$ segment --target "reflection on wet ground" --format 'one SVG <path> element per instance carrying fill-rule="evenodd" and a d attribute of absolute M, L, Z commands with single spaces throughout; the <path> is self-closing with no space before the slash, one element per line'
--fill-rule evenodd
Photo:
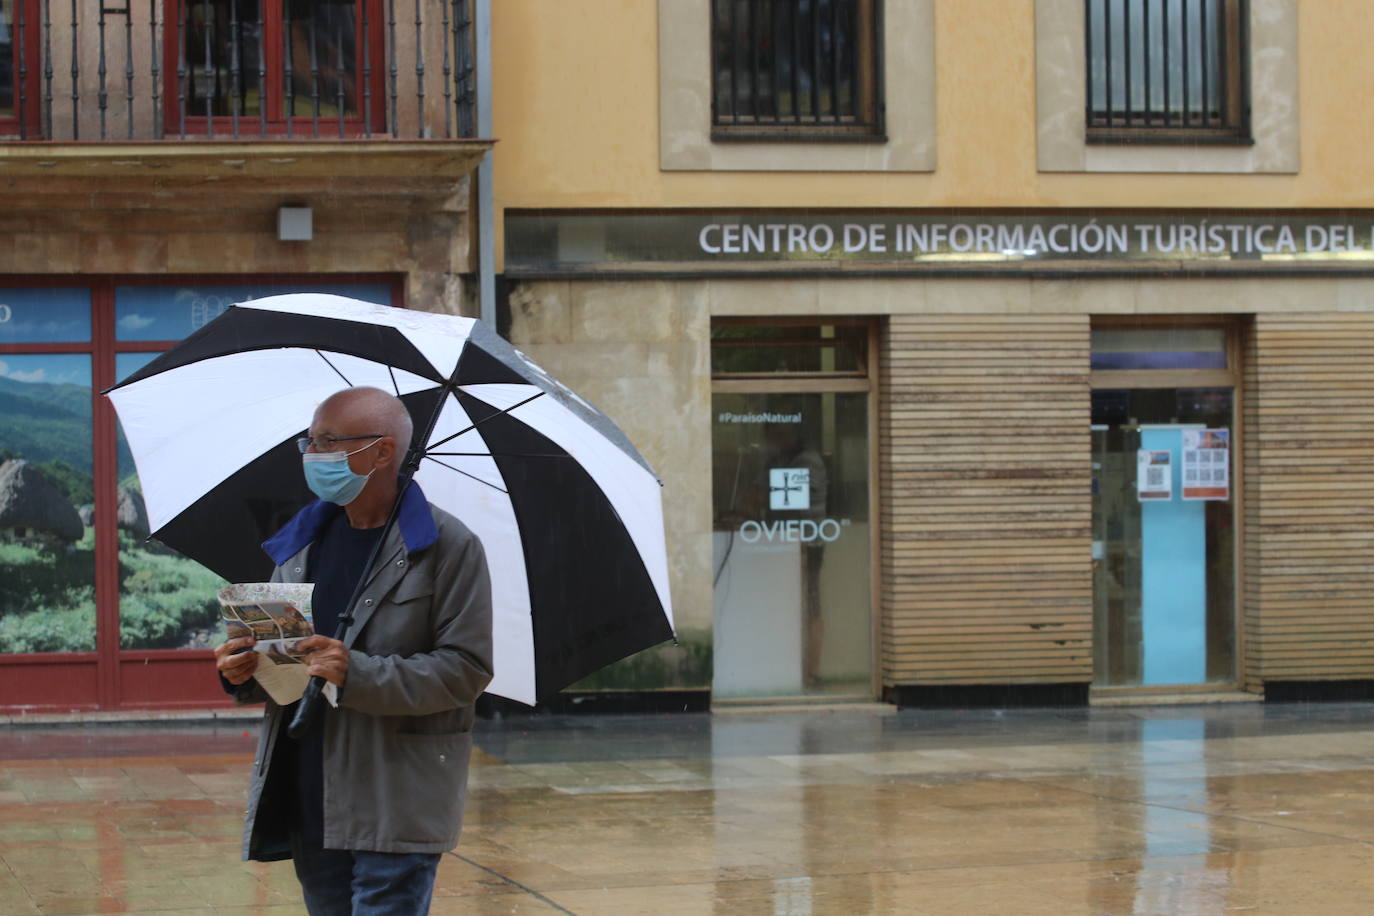
<path fill-rule="evenodd" d="M 744 914 L 938 913 L 1157 914 L 1187 913 L 1344 914 L 1374 912 L 1374 704 L 1254 705 L 1133 709 L 899 712 L 874 706 L 700 715 L 512 718 L 480 723 L 464 841 L 442 864 L 433 913 Z M 251 723 L 10 728 L 0 738 L 0 914 L 160 913 L 193 914 L 302 913 L 289 864 L 240 863 L 237 857 L 241 807 L 252 750 Z"/>

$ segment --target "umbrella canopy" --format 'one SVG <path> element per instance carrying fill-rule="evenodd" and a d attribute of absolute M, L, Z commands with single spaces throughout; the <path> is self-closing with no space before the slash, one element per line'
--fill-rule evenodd
<path fill-rule="evenodd" d="M 234 582 L 264 581 L 273 565 L 258 546 L 313 496 L 304 485 L 296 441 L 319 402 L 346 386 L 373 386 L 397 393 L 413 415 L 417 437 L 432 426 L 415 479 L 429 500 L 460 518 L 483 542 L 493 583 L 495 676 L 487 691 L 530 704 L 611 662 L 673 636 L 659 481 L 647 463 L 610 419 L 566 388 L 487 327 L 473 319 L 404 310 L 323 294 L 292 294 L 240 303 L 107 392 L 117 410 L 142 482 L 151 535 Z"/>

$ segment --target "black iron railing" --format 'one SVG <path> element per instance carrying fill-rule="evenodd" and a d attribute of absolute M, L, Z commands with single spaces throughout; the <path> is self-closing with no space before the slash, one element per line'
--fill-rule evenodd
<path fill-rule="evenodd" d="M 398 21 L 396 0 L 99 0 L 99 7 L 75 0 L 12 0 L 11 28 L 0 30 L 0 139 L 98 140 L 392 137 L 474 137 L 476 98 L 471 0 L 409 0 L 414 9 Z"/>
<path fill-rule="evenodd" d="M 882 40 L 880 0 L 712 0 L 712 126 L 715 139 L 803 139 L 872 139 L 882 134 L 881 66 Z"/>
<path fill-rule="evenodd" d="M 1248 99 L 1246 70 L 1247 0 L 1085 0 L 1085 20 L 1087 91 L 1086 120 L 1090 140 L 1140 141 L 1177 139 L 1231 141 L 1248 140 Z"/>

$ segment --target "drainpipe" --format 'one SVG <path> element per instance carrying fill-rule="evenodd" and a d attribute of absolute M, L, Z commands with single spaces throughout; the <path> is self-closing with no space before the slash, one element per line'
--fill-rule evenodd
<path fill-rule="evenodd" d="M 492 170 L 494 154 L 489 150 L 476 170 L 478 221 L 478 254 L 479 318 L 494 330 L 497 325 L 496 317 L 494 244 L 495 222 Z M 477 137 L 491 138 L 493 131 L 491 102 L 492 98 L 491 73 L 491 0 L 475 0 L 474 16 L 476 28 L 475 44 L 477 97 Z"/>

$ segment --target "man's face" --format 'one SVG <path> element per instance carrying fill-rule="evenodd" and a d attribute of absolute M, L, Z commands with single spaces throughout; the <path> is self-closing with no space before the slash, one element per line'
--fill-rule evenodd
<path fill-rule="evenodd" d="M 331 400 L 324 403 L 315 412 L 308 434 L 315 441 L 310 450 L 317 452 L 344 452 L 351 453 L 348 459 L 350 469 L 356 473 L 366 474 L 378 465 L 378 446 L 383 438 L 377 429 L 364 428 L 367 424 L 361 421 L 348 409 L 347 404 Z"/>

